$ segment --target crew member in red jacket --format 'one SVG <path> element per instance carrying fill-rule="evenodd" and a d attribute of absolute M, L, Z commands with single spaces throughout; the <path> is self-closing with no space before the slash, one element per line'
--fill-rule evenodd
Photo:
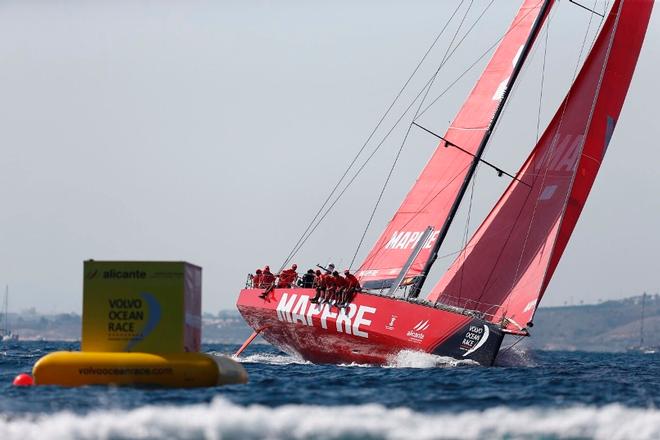
<path fill-rule="evenodd" d="M 270 268 L 267 264 L 264 269 L 262 273 L 262 287 L 267 288 L 273 285 L 275 281 L 276 278 L 274 274 L 270 271 Z"/>
<path fill-rule="evenodd" d="M 335 297 L 336 289 L 337 288 L 335 279 L 332 273 L 322 275 L 322 281 L 325 286 L 324 293 L 323 302 L 330 304 Z"/>
<path fill-rule="evenodd" d="M 323 302 L 325 298 L 326 285 L 324 279 L 325 275 L 322 274 L 320 270 L 316 270 L 315 273 L 314 285 L 313 286 L 316 290 L 316 295 L 310 302 L 316 304 L 316 303 Z"/>
<path fill-rule="evenodd" d="M 262 273 L 261 284 L 261 288 L 267 289 L 259 296 L 265 300 L 266 297 L 274 287 L 276 278 L 274 274 L 271 273 L 269 265 L 265 267 Z"/>
<path fill-rule="evenodd" d="M 252 287 L 255 288 L 261 288 L 262 280 L 263 277 L 261 269 L 257 269 L 254 276 L 252 278 Z"/>
<path fill-rule="evenodd" d="M 341 302 L 347 283 L 346 279 L 341 276 L 337 271 L 333 271 L 332 278 L 334 282 L 335 286 L 333 293 L 332 300 L 334 300 L 334 304 L 338 307 L 340 306 Z"/>
<path fill-rule="evenodd" d="M 296 269 L 297 269 L 297 265 L 293 263 L 292 267 L 281 272 L 279 276 L 279 281 L 277 285 L 278 288 L 291 288 L 293 283 L 294 283 L 298 276 Z"/>
<path fill-rule="evenodd" d="M 358 279 L 354 275 L 350 273 L 349 269 L 344 270 L 344 275 L 347 285 L 342 296 L 341 303 L 341 307 L 347 307 L 350 302 L 351 302 L 355 292 L 362 290 Z"/>

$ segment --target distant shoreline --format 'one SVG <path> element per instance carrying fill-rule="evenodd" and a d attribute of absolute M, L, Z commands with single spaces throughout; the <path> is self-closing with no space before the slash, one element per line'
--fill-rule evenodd
<path fill-rule="evenodd" d="M 642 295 L 594 304 L 541 307 L 537 312 L 532 330 L 532 337 L 525 340 L 522 344 L 534 349 L 558 351 L 621 352 L 640 344 L 641 312 L 641 303 Z M 33 310 L 28 313 L 20 314 L 11 313 L 9 317 L 10 327 L 22 341 L 38 341 L 75 343 L 80 341 L 81 317 L 76 313 L 43 315 Z M 241 345 L 253 332 L 236 310 L 224 310 L 215 315 L 208 313 L 203 313 L 202 326 L 202 342 L 206 344 L 223 343 Z M 655 330 L 660 328 L 660 295 L 646 295 L 644 344 L 652 346 L 660 345 L 660 332 Z M 268 344 L 263 339 L 257 338 L 253 343 Z"/>

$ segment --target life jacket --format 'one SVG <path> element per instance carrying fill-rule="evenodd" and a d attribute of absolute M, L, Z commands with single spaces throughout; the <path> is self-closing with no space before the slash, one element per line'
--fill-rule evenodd
<path fill-rule="evenodd" d="M 350 289 L 358 290 L 361 288 L 360 284 L 358 280 L 354 275 L 349 273 L 349 274 L 344 275 L 347 282 L 347 287 Z"/>
<path fill-rule="evenodd" d="M 253 277 L 252 281 L 254 289 L 255 288 L 260 288 L 263 281 L 263 274 L 255 274 Z"/>

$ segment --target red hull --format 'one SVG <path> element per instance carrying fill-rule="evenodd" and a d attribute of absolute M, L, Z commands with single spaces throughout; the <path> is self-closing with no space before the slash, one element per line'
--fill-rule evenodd
<path fill-rule="evenodd" d="M 311 304 L 310 300 L 315 294 L 314 289 L 274 289 L 264 301 L 259 296 L 264 290 L 256 289 L 246 289 L 241 291 L 237 304 L 238 309 L 250 326 L 256 330 L 262 329 L 261 334 L 267 341 L 286 352 L 299 355 L 314 363 L 343 363 L 386 364 L 401 350 L 415 350 L 462 359 L 472 359 L 484 365 L 492 365 L 503 338 L 503 334 L 499 327 L 480 319 L 422 304 L 374 294 L 358 293 L 348 308 L 339 310 L 335 307 Z"/>

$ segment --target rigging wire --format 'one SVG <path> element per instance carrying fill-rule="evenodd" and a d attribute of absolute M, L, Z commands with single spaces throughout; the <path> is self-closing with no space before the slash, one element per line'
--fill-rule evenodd
<path fill-rule="evenodd" d="M 388 185 L 397 163 L 411 131 L 412 127 L 412 121 L 408 127 L 396 155 L 391 167 L 380 192 L 357 246 L 348 269 L 351 269 L 363 243 L 385 191 Z M 424 94 L 412 119 L 413 122 L 418 115 L 440 71 L 445 64 L 448 58 L 456 49 L 450 53 L 450 51 L 472 7 L 474 0 L 471 0 L 460 23 L 459 24 L 441 61 L 439 66 L 429 81 Z M 465 38 L 465 35 L 459 42 L 457 48 Z M 468 34 L 474 26 L 474 25 L 468 30 Z"/>
<path fill-rule="evenodd" d="M 499 351 L 498 356 L 500 356 L 508 351 L 514 347 L 526 337 L 524 336 L 519 336 L 519 338 L 513 343 L 509 346 Z"/>
<path fill-rule="evenodd" d="M 330 212 L 369 162 L 419 98 L 422 95 L 433 78 L 430 79 L 424 86 L 386 134 L 344 187 L 339 194 L 319 219 L 318 215 L 323 211 L 323 206 L 315 216 L 316 222 L 315 226 L 313 220 L 298 241 L 281 267 L 283 267 L 291 260 L 307 241 Z M 446 93 L 470 71 L 487 55 L 493 50 L 510 31 L 507 31 L 493 44 L 485 51 L 465 70 L 428 106 L 417 115 L 417 120 L 425 112 Z M 462 44 L 466 36 L 473 30 L 474 24 L 462 38 L 454 49 L 447 57 L 447 61 L 452 57 L 458 47 Z M 478 21 L 483 17 L 484 13 L 495 1 L 491 0 L 477 20 Z M 328 202 L 332 195 L 343 179 L 343 177 L 338 184 L 328 197 Z M 439 258 L 445 258 L 461 251 L 457 251 Z M 529 11 L 519 21 L 524 20 L 531 11 Z M 446 23 L 443 31 L 450 24 Z M 345 174 L 351 170 L 349 166 Z M 453 13 L 452 18 L 456 15 Z"/>
<path fill-rule="evenodd" d="M 540 135 L 540 126 L 543 96 L 545 80 L 546 63 L 549 34 L 551 21 L 551 16 L 549 15 L 547 19 L 544 47 L 544 51 L 542 69 L 541 75 L 540 92 L 538 110 L 537 118 L 536 135 L 536 142 L 538 143 Z"/>
<path fill-rule="evenodd" d="M 461 254 L 463 258 L 463 263 L 466 261 L 467 256 L 465 251 L 469 242 L 469 230 L 472 211 L 473 203 L 473 199 L 475 191 L 476 182 L 478 175 L 479 167 L 478 165 L 471 183 L 471 188 L 469 202 L 467 211 L 467 215 L 463 237 L 462 251 Z M 460 301 L 462 294 L 462 290 L 465 271 L 461 265 L 461 271 L 459 283 L 459 287 L 458 300 Z"/>
<path fill-rule="evenodd" d="M 404 111 L 391 128 L 385 135 L 372 152 L 367 158 L 328 208 L 326 209 L 324 214 L 317 220 L 315 225 L 299 240 L 299 244 L 294 248 L 283 265 L 283 267 L 290 261 L 306 242 L 331 211 L 336 204 L 369 162 L 394 130 L 420 97 L 427 89 L 434 79 L 436 75 L 434 75 L 422 88 L 413 100 Z M 445 59 L 445 63 L 451 59 L 455 51 L 454 49 Z M 461 45 L 465 38 L 463 37 L 457 45 L 457 47 Z M 440 68 L 444 67 L 443 63 Z"/>
<path fill-rule="evenodd" d="M 293 257 L 297 251 L 296 249 L 328 203 L 337 189 L 344 180 L 386 118 L 426 59 L 437 43 L 465 1 L 466 0 L 462 0 L 454 10 L 445 24 L 433 41 L 415 68 L 397 94 L 365 141 L 360 149 L 333 188 L 311 221 L 286 258 L 279 271 L 283 269 Z"/>
<path fill-rule="evenodd" d="M 417 120 L 436 102 L 443 96 L 471 70 L 503 40 L 510 32 L 532 12 L 532 9 L 531 9 L 521 17 L 518 21 L 513 23 L 510 29 L 497 39 L 495 43 L 490 46 L 465 70 L 428 106 L 417 116 Z M 437 258 L 445 258 L 461 252 L 463 250 L 459 250 L 442 256 Z M 486 7 L 477 20 L 478 21 L 482 18 L 486 10 L 493 4 L 492 0 Z M 426 205 L 413 215 L 407 224 L 411 221 L 424 209 Z M 439 195 L 442 190 L 441 190 L 433 196 L 432 200 Z M 462 43 L 465 38 L 465 35 L 458 44 Z M 468 32 L 469 33 L 475 25 L 473 25 Z M 451 58 L 455 50 L 450 55 Z M 406 110 L 406 112 L 409 110 L 410 106 Z M 369 264 L 367 261 L 365 264 Z"/>
<path fill-rule="evenodd" d="M 534 207 L 527 231 L 514 276 L 512 279 L 511 291 L 515 286 L 516 281 L 518 278 L 520 269 L 527 244 L 538 205 L 538 199 L 534 206 Z M 593 20 L 593 15 L 590 15 L 589 21 L 587 25 L 585 33 L 571 83 L 574 83 L 578 75 L 580 69 L 582 57 L 586 46 L 589 33 Z M 557 141 L 555 138 L 553 141 L 553 146 L 549 149 L 545 159 L 547 161 L 551 160 L 553 151 Z M 504 310 L 504 315 L 505 317 L 508 310 L 508 306 L 511 300 L 510 294 L 502 306 Z M 593 42 L 592 43 L 592 48 L 596 41 L 601 28 L 605 19 L 603 17 L 600 22 Z M 562 125 L 564 116 L 567 106 L 563 104 L 563 107 L 559 124 Z M 497 264 L 506 245 L 506 242 L 500 252 L 495 264 Z M 546 179 L 548 172 L 547 167 L 542 177 L 542 183 Z M 484 289 L 478 299 L 480 302 L 485 292 L 485 283 L 484 285 Z M 490 279 L 495 269 L 494 265 L 488 278 Z M 596 6 L 598 0 L 595 0 L 594 7 Z M 535 182 L 539 177 L 534 178 Z M 571 89 L 569 89 L 569 94 L 570 96 Z M 520 212 L 522 214 L 522 207 Z"/>
<path fill-rule="evenodd" d="M 484 51 L 481 55 L 450 84 L 420 113 L 419 118 L 424 114 L 439 100 L 458 82 L 470 71 L 485 57 L 496 48 L 497 48 L 503 39 L 521 22 L 534 10 L 531 8 L 525 15 L 521 17 L 519 21 L 511 26 L 509 30 L 506 32 Z M 493 0 L 487 6 L 483 13 L 493 4 Z"/>
<path fill-rule="evenodd" d="M 460 259 L 461 255 L 465 258 L 469 246 L 469 242 L 466 238 L 468 231 L 471 214 L 473 193 L 471 193 L 470 202 L 468 209 L 463 241 L 464 244 L 460 250 L 450 253 L 438 258 L 446 258 L 446 257 L 458 254 L 457 259 Z M 461 299 L 463 291 L 462 290 L 465 268 L 460 268 L 461 273 L 459 277 L 459 291 L 458 298 Z M 513 181 L 517 181 L 531 188 L 531 186 L 517 178 L 517 173 Z M 505 108 L 511 107 L 512 99 L 505 103 Z M 492 129 L 494 134 L 496 133 L 501 124 L 499 124 Z M 538 49 L 537 45 L 532 54 L 532 59 Z M 516 94 L 517 89 L 512 89 L 512 96 Z M 527 70 L 526 67 L 520 75 L 524 75 Z M 548 22 L 547 26 L 549 26 L 550 19 L 548 16 Z M 483 295 L 483 291 L 482 294 L 479 298 L 479 302 Z M 508 34 L 505 34 L 500 40 L 504 38 Z M 472 191 L 474 191 L 474 181 L 473 183 Z M 544 61 L 544 67 L 545 65 L 545 59 Z M 475 180 L 476 178 L 476 172 L 475 174 Z"/>

